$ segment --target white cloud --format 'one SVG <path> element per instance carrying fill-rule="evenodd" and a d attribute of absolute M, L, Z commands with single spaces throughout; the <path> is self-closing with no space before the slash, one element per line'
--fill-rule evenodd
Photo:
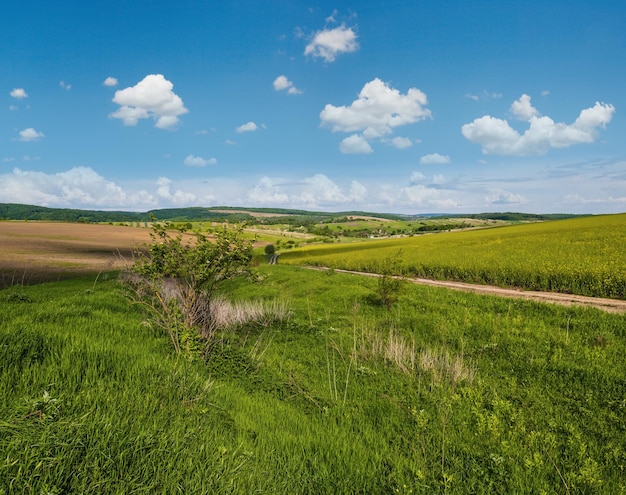
<path fill-rule="evenodd" d="M 365 139 L 379 138 L 392 132 L 397 127 L 417 122 L 432 116 L 430 110 L 424 108 L 428 103 L 426 95 L 417 88 L 410 88 L 406 94 L 402 94 L 396 89 L 392 88 L 380 79 L 376 78 L 364 85 L 357 99 L 348 106 L 335 106 L 328 103 L 320 114 L 322 125 L 328 126 L 335 132 L 362 132 Z"/>
<path fill-rule="evenodd" d="M 340 151 L 345 154 L 368 154 L 373 152 L 372 148 L 367 141 L 361 136 L 357 134 L 354 134 L 342 140 L 340 144 Z"/>
<path fill-rule="evenodd" d="M 11 97 L 18 99 L 23 99 L 28 97 L 28 95 L 24 89 L 22 88 L 15 88 L 9 93 Z"/>
<path fill-rule="evenodd" d="M 414 144 L 413 143 L 410 138 L 402 137 L 395 137 L 391 139 L 391 143 L 395 148 L 400 149 L 405 149 L 410 147 Z"/>
<path fill-rule="evenodd" d="M 550 91 L 548 90 L 544 90 L 542 91 L 541 92 L 541 96 L 545 96 L 544 97 L 549 95 L 550 93 Z"/>
<path fill-rule="evenodd" d="M 118 81 L 116 78 L 108 76 L 103 82 L 103 84 L 104 86 L 113 87 L 118 85 Z"/>
<path fill-rule="evenodd" d="M 171 129 L 179 123 L 179 116 L 188 112 L 183 103 L 182 99 L 172 91 L 174 85 L 161 74 L 153 74 L 147 76 L 135 86 L 116 91 L 112 101 L 121 107 L 109 117 L 121 119 L 126 126 L 135 126 L 139 119 L 152 118 L 156 121 L 155 127 L 163 129 Z"/>
<path fill-rule="evenodd" d="M 71 84 L 68 84 L 63 81 L 60 81 L 59 84 L 60 87 L 65 90 L 71 90 L 72 86 Z"/>
<path fill-rule="evenodd" d="M 513 103 L 510 111 L 518 118 L 526 117 L 529 123 L 529 128 L 521 135 L 504 120 L 487 115 L 476 119 L 471 123 L 462 126 L 462 133 L 466 139 L 481 145 L 483 154 L 524 156 L 546 154 L 551 148 L 563 148 L 582 143 L 591 143 L 597 138 L 599 126 L 603 128 L 611 121 L 615 109 L 613 105 L 596 102 L 593 107 L 582 110 L 573 124 L 555 123 L 549 116 L 540 116 L 539 112 L 530 104 L 530 98 L 523 94 L 520 99 Z"/>
<path fill-rule="evenodd" d="M 184 163 L 186 166 L 197 167 L 204 167 L 208 165 L 213 165 L 217 164 L 217 158 L 212 158 L 206 159 L 201 157 L 192 155 L 189 155 L 185 158 Z"/>
<path fill-rule="evenodd" d="M 301 94 L 302 92 L 294 86 L 292 82 L 288 80 L 286 76 L 282 75 L 276 78 L 273 83 L 274 89 L 278 91 L 286 90 L 288 94 L 294 95 L 297 94 Z"/>
<path fill-rule="evenodd" d="M 19 132 L 18 140 L 23 142 L 27 142 L 36 141 L 46 136 L 42 133 L 37 131 L 33 128 L 28 128 Z"/>
<path fill-rule="evenodd" d="M 155 206 L 153 198 L 143 190 L 133 195 L 125 193 L 119 185 L 105 179 L 90 168 L 84 167 L 76 167 L 64 172 L 54 174 L 32 171 L 25 171 L 15 168 L 10 174 L 0 175 L 0 197 L 2 201 L 50 206 L 64 206 L 77 208 L 108 207 L 118 208 L 122 206 L 144 205 Z"/>
<path fill-rule="evenodd" d="M 189 205 L 194 204 L 199 200 L 195 194 L 186 192 L 179 190 L 172 192 L 171 188 L 172 182 L 168 177 L 159 177 L 156 183 L 157 187 L 157 196 L 171 204 L 176 205 Z"/>
<path fill-rule="evenodd" d="M 522 205 L 528 202 L 527 198 L 522 195 L 509 192 L 510 191 L 497 190 L 489 191 L 485 199 L 488 206 L 497 205 Z"/>
<path fill-rule="evenodd" d="M 368 193 L 368 188 L 359 182 L 354 179 L 351 183 L 349 194 L 349 198 L 353 201 L 362 201 L 367 197 Z"/>
<path fill-rule="evenodd" d="M 526 94 L 522 94 L 519 100 L 514 101 L 510 108 L 510 112 L 512 113 L 514 117 L 520 120 L 527 121 L 531 119 L 531 117 L 540 116 L 539 111 L 533 107 L 530 101 L 532 99 Z"/>
<path fill-rule="evenodd" d="M 236 133 L 251 132 L 255 131 L 259 128 L 258 127 L 254 122 L 250 121 L 236 128 Z"/>
<path fill-rule="evenodd" d="M 365 199 L 369 193 L 368 188 L 356 180 L 352 180 L 348 187 L 343 188 L 323 174 L 317 174 L 296 182 L 282 179 L 274 179 L 264 176 L 247 194 L 247 201 L 258 204 L 269 205 L 288 205 L 293 207 L 310 208 L 322 208 L 335 207 L 340 208 L 346 205 L 353 205 Z"/>
<path fill-rule="evenodd" d="M 288 194 L 283 191 L 283 187 L 281 187 L 280 183 L 268 177 L 262 177 L 258 184 L 248 192 L 248 199 L 254 203 L 266 205 L 281 205 L 288 204 L 290 199 Z"/>
<path fill-rule="evenodd" d="M 489 92 L 485 90 L 479 95 L 471 93 L 464 94 L 466 95 L 464 96 L 475 101 L 484 100 L 499 99 L 503 97 L 502 93 L 494 92 Z"/>
<path fill-rule="evenodd" d="M 340 53 L 349 53 L 358 50 L 359 45 L 356 40 L 357 36 L 353 29 L 349 28 L 343 24 L 336 28 L 317 31 L 310 42 L 305 48 L 304 55 L 310 55 L 314 58 L 321 58 L 328 62 L 333 62 Z"/>
<path fill-rule="evenodd" d="M 432 154 L 423 155 L 420 159 L 420 164 L 425 165 L 443 164 L 447 164 L 451 162 L 449 155 L 442 155 L 438 153 L 430 153 Z"/>

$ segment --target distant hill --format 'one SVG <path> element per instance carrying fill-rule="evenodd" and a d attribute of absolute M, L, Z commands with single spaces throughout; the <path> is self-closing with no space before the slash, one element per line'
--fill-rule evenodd
<path fill-rule="evenodd" d="M 391 214 L 357 211 L 335 212 L 318 212 L 294 209 L 233 207 L 226 206 L 159 209 L 142 212 L 108 211 L 61 208 L 51 208 L 31 205 L 4 203 L 0 203 L 0 220 L 27 220 L 93 223 L 116 222 L 147 222 L 153 216 L 159 220 L 168 221 L 221 221 L 238 222 L 247 221 L 255 223 L 283 223 L 299 224 L 321 222 L 332 222 L 334 218 L 357 217 L 366 217 L 389 220 L 408 221 L 426 217 L 453 218 L 468 218 L 490 220 L 502 220 L 515 222 L 555 220 L 585 215 L 557 214 L 533 214 L 509 212 L 454 215 L 445 214 L 411 215 Z"/>
<path fill-rule="evenodd" d="M 0 220 L 11 220 L 56 221 L 91 223 L 114 222 L 133 222 L 150 221 L 152 215 L 159 220 L 176 221 L 229 221 L 233 222 L 250 221 L 258 221 L 257 216 L 265 218 L 268 223 L 270 218 L 291 217 L 291 222 L 300 220 L 317 221 L 327 220 L 334 217 L 353 216 L 364 216 L 395 220 L 405 220 L 413 218 L 405 215 L 383 214 L 357 211 L 349 212 L 316 212 L 294 209 L 230 207 L 225 206 L 158 209 L 142 212 L 109 211 L 56 208 L 20 204 L 0 203 Z"/>

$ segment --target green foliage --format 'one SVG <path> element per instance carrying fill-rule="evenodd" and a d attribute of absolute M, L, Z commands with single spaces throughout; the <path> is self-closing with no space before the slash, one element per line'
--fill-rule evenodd
<path fill-rule="evenodd" d="M 251 274 L 250 269 L 253 253 L 251 243 L 243 238 L 241 229 L 232 230 L 218 230 L 212 239 L 198 232 L 192 238 L 184 236 L 184 228 L 173 237 L 168 230 L 168 223 L 153 222 L 152 242 L 143 250 L 137 250 L 131 270 L 137 276 L 126 278 L 134 299 L 149 309 L 158 325 L 166 330 L 177 353 L 193 356 L 201 352 L 206 354 L 212 344 L 216 330 L 211 304 L 219 285 L 231 278 Z"/>
<path fill-rule="evenodd" d="M 396 274 L 401 273 L 401 250 L 394 255 L 382 260 L 376 272 L 380 275 L 377 280 L 377 285 L 376 290 L 372 295 L 371 300 L 375 303 L 380 305 L 388 310 L 396 303 L 404 283 L 403 279 Z"/>
<path fill-rule="evenodd" d="M 626 350 L 626 316 L 587 309 L 570 308 L 408 285 L 391 311 L 361 303 L 376 289 L 377 279 L 336 273 L 332 275 L 280 265 L 258 267 L 264 282 L 253 285 L 237 278 L 223 282 L 230 298 L 241 302 L 256 298 L 289 300 L 293 317 L 262 330 L 254 328 L 222 335 L 208 364 L 176 358 L 166 337 L 145 325 L 143 312 L 128 304 L 115 281 L 84 279 L 20 288 L 31 303 L 0 303 L 0 494 L 81 493 L 300 493 L 304 494 L 369 493 L 459 494 L 472 493 L 625 493 L 626 452 L 626 373 L 622 361 Z"/>
<path fill-rule="evenodd" d="M 267 256 L 273 256 L 275 253 L 276 249 L 274 245 L 275 244 L 269 244 L 265 246 L 264 251 Z"/>

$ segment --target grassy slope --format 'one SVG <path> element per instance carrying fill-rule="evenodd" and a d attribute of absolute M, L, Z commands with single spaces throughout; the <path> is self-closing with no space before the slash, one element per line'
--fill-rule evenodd
<path fill-rule="evenodd" d="M 626 347 L 626 317 L 587 309 L 575 309 L 453 292 L 435 288 L 406 286 L 395 310 L 388 312 L 366 303 L 376 281 L 339 274 L 325 275 L 288 266 L 261 267 L 265 280 L 260 285 L 234 284 L 227 289 L 233 298 L 276 297 L 288 301 L 294 312 L 289 323 L 276 328 L 246 329 L 226 334 L 207 364 L 173 358 L 166 339 L 147 328 L 137 307 L 129 307 L 114 281 L 80 280 L 0 291 L 0 494 L 17 493 L 545 493 L 626 493 L 626 372 L 622 366 Z M 477 377 L 456 383 L 449 373 L 438 379 L 437 372 L 418 366 L 408 374 L 375 350 L 376 344 L 400 354 L 400 343 L 456 358 Z"/>
<path fill-rule="evenodd" d="M 626 298 L 626 214 L 589 217 L 543 223 L 511 226 L 493 229 L 459 232 L 398 239 L 370 241 L 345 245 L 315 246 L 284 253 L 281 257 L 281 263 L 326 265 L 332 267 L 377 272 L 385 258 L 399 256 L 401 269 L 404 274 L 441 279 L 449 279 L 473 282 L 602 297 Z"/>

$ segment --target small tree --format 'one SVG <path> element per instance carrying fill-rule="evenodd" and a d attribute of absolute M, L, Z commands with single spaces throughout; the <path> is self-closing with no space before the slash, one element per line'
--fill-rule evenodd
<path fill-rule="evenodd" d="M 183 353 L 190 356 L 198 352 L 207 353 L 214 339 L 216 329 L 214 317 L 211 313 L 211 303 L 221 282 L 238 276 L 251 275 L 251 264 L 253 253 L 251 242 L 243 238 L 241 228 L 233 230 L 222 229 L 217 231 L 213 240 L 200 233 L 184 237 L 182 231 L 173 236 L 168 231 L 169 223 L 153 222 L 152 242 L 143 249 L 135 251 L 131 270 L 136 276 L 129 279 L 134 300 L 147 307 L 158 326 L 166 330 L 177 353 Z"/>
<path fill-rule="evenodd" d="M 397 300 L 401 291 L 404 281 L 399 275 L 401 271 L 401 250 L 395 255 L 384 259 L 378 270 L 380 275 L 378 279 L 376 292 L 372 295 L 371 300 L 382 306 L 386 309 L 390 309 Z"/>
<path fill-rule="evenodd" d="M 275 253 L 275 248 L 274 244 L 269 244 L 265 246 L 264 250 L 266 255 L 269 256 L 273 256 Z"/>

